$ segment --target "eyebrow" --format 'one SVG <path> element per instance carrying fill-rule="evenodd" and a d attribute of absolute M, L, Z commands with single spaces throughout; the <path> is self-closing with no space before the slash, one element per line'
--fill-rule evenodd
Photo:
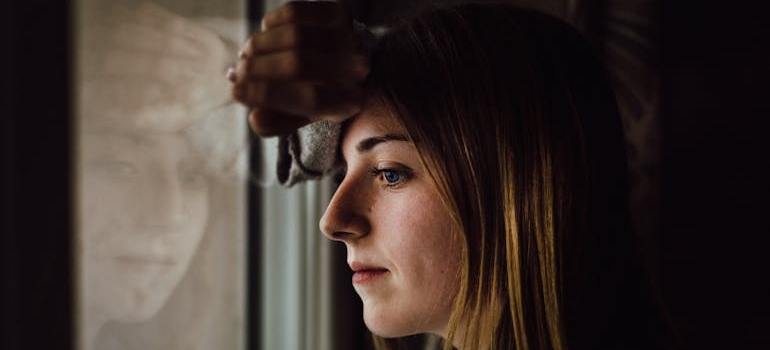
<path fill-rule="evenodd" d="M 361 141 L 357 144 L 356 148 L 359 153 L 363 153 L 368 151 L 375 147 L 378 144 L 390 141 L 402 141 L 409 142 L 410 140 L 407 136 L 400 134 L 385 134 L 385 135 L 367 138 Z"/>

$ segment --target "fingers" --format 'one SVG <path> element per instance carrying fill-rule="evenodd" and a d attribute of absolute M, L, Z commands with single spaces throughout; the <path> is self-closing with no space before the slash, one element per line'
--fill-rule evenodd
<path fill-rule="evenodd" d="M 234 83 L 232 90 L 233 98 L 248 107 L 253 109 L 249 117 L 250 126 L 255 133 L 264 136 L 289 133 L 295 128 L 321 119 L 340 121 L 358 112 L 362 103 L 363 83 L 370 69 L 369 59 L 361 52 L 350 14 L 341 3 L 322 1 L 300 1 L 286 3 L 263 18 L 263 31 L 252 35 L 240 50 L 238 62 L 227 74 L 229 80 Z"/>
<path fill-rule="evenodd" d="M 262 23 L 262 30 L 267 30 L 289 23 L 299 23 L 307 25 L 334 25 L 351 21 L 350 13 L 339 3 L 331 1 L 291 1 L 264 16 Z"/>
<path fill-rule="evenodd" d="M 364 79 L 369 72 L 369 63 L 367 58 L 363 55 L 348 53 L 302 52 L 294 50 L 256 56 L 242 60 L 238 63 L 235 69 L 237 84 L 249 80 L 257 79 L 276 80 L 301 80 L 310 82 L 335 81 L 354 81 Z"/>
<path fill-rule="evenodd" d="M 355 35 L 350 29 L 338 27 L 296 25 L 298 24 L 286 24 L 275 28 L 254 34 L 247 40 L 242 49 L 241 56 L 251 57 L 260 54 L 264 54 L 295 49 L 297 50 L 325 52 L 346 51 L 352 51 L 356 46 Z"/>
<path fill-rule="evenodd" d="M 303 115 L 310 120 L 320 119 L 322 115 L 331 120 L 333 115 L 349 116 L 357 112 L 364 96 L 360 87 L 355 85 L 318 85 L 307 83 L 267 83 L 253 82 L 246 84 L 233 86 L 233 95 L 235 99 L 246 105 L 280 111 L 288 114 Z"/>
<path fill-rule="evenodd" d="M 257 135 L 265 137 L 283 135 L 288 134 L 300 127 L 310 123 L 309 119 L 299 116 L 273 110 L 258 108 L 254 108 L 249 114 L 248 119 L 249 125 L 252 131 Z"/>

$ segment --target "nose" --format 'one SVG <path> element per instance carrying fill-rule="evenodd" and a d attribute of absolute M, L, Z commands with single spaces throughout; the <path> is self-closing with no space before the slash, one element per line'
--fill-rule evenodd
<path fill-rule="evenodd" d="M 181 227 L 188 218 L 188 214 L 185 205 L 185 194 L 182 185 L 177 177 L 172 174 L 158 174 L 158 176 L 145 180 L 149 182 L 149 186 L 145 186 L 146 195 L 145 193 L 144 223 L 146 227 L 154 230 L 167 231 L 172 231 Z"/>
<path fill-rule="evenodd" d="M 348 242 L 364 236 L 369 233 L 371 228 L 367 212 L 371 205 L 372 199 L 364 185 L 354 178 L 347 176 L 342 182 L 335 192 L 324 214 L 321 218 L 319 224 L 319 228 L 327 238 L 337 241 Z"/>

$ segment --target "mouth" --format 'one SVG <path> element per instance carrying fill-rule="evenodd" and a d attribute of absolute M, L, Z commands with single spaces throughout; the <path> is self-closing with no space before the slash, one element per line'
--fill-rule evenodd
<path fill-rule="evenodd" d="M 364 264 L 354 262 L 349 265 L 353 271 L 352 282 L 355 285 L 360 285 L 373 282 L 379 279 L 389 273 L 388 269 L 380 267 L 366 265 Z"/>

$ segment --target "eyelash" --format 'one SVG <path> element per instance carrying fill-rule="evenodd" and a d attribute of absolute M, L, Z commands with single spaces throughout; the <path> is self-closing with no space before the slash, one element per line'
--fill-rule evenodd
<path fill-rule="evenodd" d="M 410 171 L 406 169 L 380 168 L 370 168 L 369 173 L 374 177 L 380 177 L 386 187 L 393 188 L 400 186 L 410 179 L 411 175 Z M 386 173 L 393 173 L 398 175 L 398 179 L 394 182 L 388 181 L 386 177 Z"/>

